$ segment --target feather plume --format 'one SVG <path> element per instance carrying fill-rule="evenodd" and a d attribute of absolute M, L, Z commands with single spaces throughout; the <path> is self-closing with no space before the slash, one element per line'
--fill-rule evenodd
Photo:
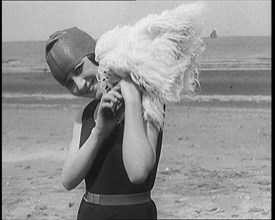
<path fill-rule="evenodd" d="M 133 25 L 118 26 L 102 35 L 98 41 L 95 49 L 96 59 L 99 64 L 99 81 L 104 91 L 108 87 L 112 87 L 118 83 L 122 78 L 129 76 L 139 87 L 142 93 L 142 99 L 143 115 L 144 119 L 150 121 L 160 130 L 163 125 L 163 105 L 167 103 L 180 102 L 184 94 L 192 94 L 198 81 L 198 58 L 205 48 L 205 44 L 200 37 L 201 30 L 200 19 L 203 9 L 203 4 L 200 2 L 190 4 L 184 4 L 170 11 L 165 11 L 160 14 L 151 14 L 141 19 Z"/>

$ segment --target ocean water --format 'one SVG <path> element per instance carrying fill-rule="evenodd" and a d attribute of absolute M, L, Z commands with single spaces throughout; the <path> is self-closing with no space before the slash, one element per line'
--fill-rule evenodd
<path fill-rule="evenodd" d="M 22 62 L 29 62 L 27 61 L 35 62 L 45 62 L 45 48 L 46 42 L 44 41 L 24 41 L 20 42 L 2 42 L 2 63 L 13 62 L 17 62 L 15 61 Z"/>
<path fill-rule="evenodd" d="M 200 58 L 201 68 L 232 68 L 236 67 L 253 68 L 262 68 L 271 69 L 271 36 L 250 36 L 248 37 L 219 37 L 215 39 L 207 38 L 203 38 L 206 45 L 206 49 Z M 45 47 L 46 41 L 27 41 L 23 42 L 2 42 L 2 64 L 6 65 L 11 64 L 14 66 L 46 66 L 45 57 Z"/>
<path fill-rule="evenodd" d="M 256 59 L 267 60 L 271 59 L 271 37 L 267 36 L 251 36 L 247 37 L 219 37 L 215 39 L 208 38 L 204 38 L 206 45 L 206 51 L 202 54 L 201 59 L 204 60 L 235 60 Z"/>
<path fill-rule="evenodd" d="M 234 68 L 257 69 L 271 69 L 271 37 L 267 36 L 251 36 L 249 37 L 220 37 L 215 39 L 207 38 L 204 39 L 206 45 L 206 49 L 201 57 L 201 67 L 204 68 Z"/>

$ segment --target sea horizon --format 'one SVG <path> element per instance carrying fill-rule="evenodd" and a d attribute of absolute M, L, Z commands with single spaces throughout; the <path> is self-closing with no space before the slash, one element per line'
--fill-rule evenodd
<path fill-rule="evenodd" d="M 200 69 L 215 69 L 220 68 L 224 69 L 237 68 L 260 69 L 271 69 L 271 36 L 218 36 L 217 38 L 203 37 L 206 47 L 205 51 L 202 54 L 199 59 Z M 32 67 L 38 69 L 47 69 L 48 67 L 45 60 L 45 48 L 46 40 L 44 41 L 16 41 L 2 42 L 2 67 L 4 67 L 4 72 L 7 68 L 26 67 Z"/>
<path fill-rule="evenodd" d="M 269 35 L 239 35 L 241 36 L 233 35 L 228 35 L 224 36 L 219 36 L 216 38 L 220 38 L 235 37 L 270 37 L 270 38 L 273 36 Z M 45 42 L 48 40 L 46 39 L 44 40 L 11 40 L 13 41 L 6 40 L 2 40 L 2 43 L 15 43 L 20 42 L 18 43 L 23 42 Z M 210 36 L 203 36 L 202 39 L 211 39 Z"/>

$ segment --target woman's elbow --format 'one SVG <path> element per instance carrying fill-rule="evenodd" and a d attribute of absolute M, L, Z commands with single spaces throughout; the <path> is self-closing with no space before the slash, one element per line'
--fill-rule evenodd
<path fill-rule="evenodd" d="M 135 169 L 130 172 L 128 172 L 128 176 L 131 183 L 136 184 L 140 184 L 145 182 L 149 174 L 149 170 L 147 169 Z"/>
<path fill-rule="evenodd" d="M 62 172 L 62 178 L 61 176 L 62 180 L 62 184 L 66 190 L 70 191 L 71 190 L 75 188 L 76 187 L 75 183 L 74 185 L 72 180 L 71 182 L 68 177 Z"/>
<path fill-rule="evenodd" d="M 69 191 L 75 188 L 73 185 L 68 182 L 62 181 L 62 183 L 65 189 Z"/>
<path fill-rule="evenodd" d="M 128 175 L 131 183 L 135 184 L 139 184 L 144 183 L 147 178 L 147 176 L 145 175 Z"/>
<path fill-rule="evenodd" d="M 125 166 L 129 179 L 133 184 L 139 184 L 143 183 L 147 180 L 148 176 L 153 168 L 155 163 L 155 158 L 148 160 L 150 162 L 140 162 L 140 160 L 137 164 L 131 163 L 127 165 L 129 166 Z"/>

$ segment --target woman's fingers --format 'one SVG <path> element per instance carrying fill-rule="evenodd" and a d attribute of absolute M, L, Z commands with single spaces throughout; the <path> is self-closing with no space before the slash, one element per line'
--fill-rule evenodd
<path fill-rule="evenodd" d="M 102 101 L 105 102 L 115 102 L 113 103 L 119 102 L 121 101 L 123 97 L 122 96 L 119 91 L 120 90 L 119 88 L 115 88 L 115 87 L 106 94 L 102 97 Z"/>
<path fill-rule="evenodd" d="M 101 104 L 100 104 L 102 109 L 106 109 L 109 108 L 113 113 L 117 110 L 117 106 L 121 103 L 121 99 L 119 99 L 119 94 L 106 94 L 102 99 Z"/>
<path fill-rule="evenodd" d="M 114 87 L 108 92 L 109 93 L 103 95 L 101 101 L 100 108 L 109 115 L 111 113 L 113 117 L 117 116 L 117 113 L 121 111 L 122 107 L 123 100 L 123 96 L 121 95 L 120 86 L 118 85 Z M 110 113 L 107 113 L 108 112 Z"/>
<path fill-rule="evenodd" d="M 112 102 L 105 102 L 101 103 L 101 108 L 104 109 L 110 109 L 114 108 L 114 103 Z"/>
<path fill-rule="evenodd" d="M 119 83 L 113 87 L 112 90 L 120 92 L 121 90 L 120 83 Z"/>
<path fill-rule="evenodd" d="M 114 115 L 115 117 L 119 116 L 118 117 L 122 115 L 124 111 L 124 102 L 119 103 L 116 107 L 116 111 L 115 109 Z"/>
<path fill-rule="evenodd" d="M 116 102 L 119 100 L 114 96 L 109 94 L 104 96 L 103 95 L 101 102 L 101 103 L 110 102 Z"/>
<path fill-rule="evenodd" d="M 121 100 L 123 98 L 122 95 L 117 91 L 113 90 L 109 92 L 109 95 L 111 95 L 115 97 L 119 100 Z"/>

